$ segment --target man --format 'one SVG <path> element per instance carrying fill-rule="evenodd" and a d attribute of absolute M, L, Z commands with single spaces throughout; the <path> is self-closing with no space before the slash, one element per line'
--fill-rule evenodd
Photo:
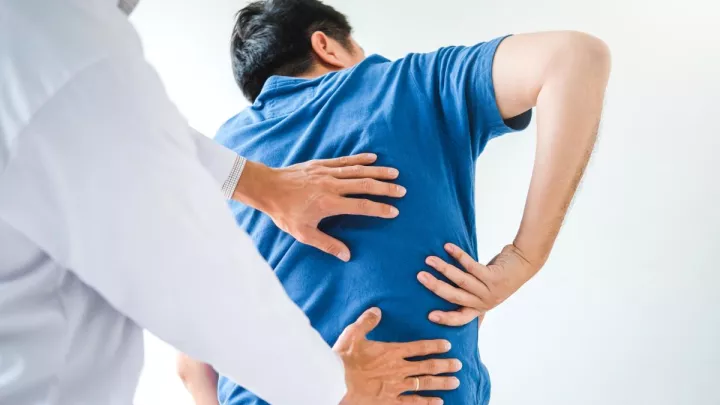
<path fill-rule="evenodd" d="M 348 242 L 356 253 L 348 264 L 335 262 L 295 242 L 261 213 L 243 205 L 231 204 L 239 224 L 248 231 L 288 292 L 330 344 L 339 337 L 343 325 L 371 304 L 384 310 L 383 321 L 371 336 L 382 341 L 406 341 L 441 335 L 453 343 L 450 353 L 463 361 L 458 390 L 430 393 L 450 404 L 486 404 L 491 390 L 488 375 L 478 356 L 478 316 L 495 307 L 531 278 L 545 263 L 593 147 L 609 73 L 609 53 L 604 43 L 588 35 L 571 32 L 538 33 L 501 38 L 469 47 L 450 47 L 426 54 L 412 54 L 393 62 L 376 55 L 367 58 L 352 38 L 350 25 L 342 14 L 316 0 L 277 0 L 253 2 L 238 13 L 231 47 L 236 81 L 253 105 L 227 122 L 216 136 L 220 143 L 269 165 L 282 167 L 307 158 L 327 158 L 370 148 L 379 152 L 379 162 L 401 169 L 400 182 L 409 193 L 398 205 L 403 214 L 390 223 L 369 218 L 337 217 L 323 221 L 321 229 Z M 538 114 L 536 161 L 525 211 L 517 236 L 487 267 L 475 262 L 474 166 L 489 139 L 527 126 L 534 106 Z M 210 390 L 216 385 L 211 370 L 185 358 L 179 369 L 191 391 Z M 265 403 L 227 377 L 220 377 L 218 391 L 220 402 L 229 405 Z M 463 272 L 447 263 L 448 256 L 438 248 L 449 242 L 444 248 L 469 271 Z M 424 262 L 438 271 L 417 273 Z M 414 389 L 426 389 L 422 377 Z M 437 278 L 443 273 L 454 285 Z"/>
<path fill-rule="evenodd" d="M 379 310 L 371 309 L 350 326 L 332 351 L 289 299 L 248 238 L 234 224 L 219 189 L 266 212 L 294 235 L 347 261 L 350 257 L 344 245 L 317 230 L 318 221 L 327 216 L 351 213 L 390 218 L 396 216 L 389 205 L 372 205 L 344 196 L 360 192 L 358 178 L 380 195 L 399 198 L 401 189 L 377 180 L 397 177 L 389 168 L 365 167 L 376 159 L 370 155 L 303 163 L 278 171 L 246 160 L 193 132 L 168 99 L 155 72 L 144 60 L 139 39 L 115 0 L 0 0 L 0 403 L 18 405 L 131 404 L 142 363 L 142 327 L 212 365 L 277 404 L 391 404 L 413 384 L 413 375 L 452 372 L 458 364 L 448 360 L 406 361 L 407 357 L 448 351 L 445 341 L 432 341 L 395 345 L 369 341 L 364 337 L 380 320 Z M 220 338 L 212 333 L 231 318 Z"/>

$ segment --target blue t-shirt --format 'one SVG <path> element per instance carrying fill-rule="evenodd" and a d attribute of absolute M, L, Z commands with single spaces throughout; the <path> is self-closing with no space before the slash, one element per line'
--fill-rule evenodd
<path fill-rule="evenodd" d="M 485 404 L 489 398 L 489 376 L 479 357 L 477 320 L 463 327 L 438 326 L 426 318 L 432 310 L 451 310 L 457 307 L 434 295 L 416 280 L 417 272 L 430 269 L 423 262 L 429 254 L 449 259 L 442 246 L 449 241 L 476 256 L 474 193 L 475 162 L 490 138 L 527 126 L 530 112 L 505 123 L 497 110 L 492 79 L 493 55 L 502 38 L 470 47 L 448 47 L 429 54 L 412 54 L 393 62 L 374 54 L 352 68 L 311 79 L 271 76 L 254 104 L 227 122 L 217 133 L 217 141 L 250 159 L 278 168 L 309 160 L 372 152 L 378 155 L 377 165 L 396 167 L 401 172 L 397 182 L 409 190 L 403 199 L 373 198 L 396 205 L 401 214 L 394 220 L 342 215 L 324 220 L 320 229 L 345 242 L 354 254 L 349 264 L 300 243 L 276 227 L 268 216 L 241 204 L 230 203 L 239 225 L 251 235 L 259 250 L 277 274 L 292 300 L 304 310 L 311 322 L 329 344 L 334 344 L 342 330 L 371 306 L 383 309 L 382 321 L 369 337 L 374 340 L 399 342 L 443 338 L 453 343 L 450 355 L 463 361 L 463 368 L 457 375 L 462 385 L 455 391 L 429 393 L 443 398 L 446 404 L 465 405 Z M 221 404 L 266 404 L 259 398 L 222 376 L 217 390 Z M 287 331 L 287 339 L 292 339 L 292 331 Z"/>

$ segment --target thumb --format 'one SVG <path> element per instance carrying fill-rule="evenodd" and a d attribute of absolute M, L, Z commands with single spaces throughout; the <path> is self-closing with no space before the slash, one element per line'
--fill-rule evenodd
<path fill-rule="evenodd" d="M 338 339 L 336 346 L 342 346 L 342 347 L 353 344 L 351 342 L 357 339 L 364 339 L 368 333 L 374 329 L 380 323 L 381 317 L 381 312 L 379 308 L 374 307 L 367 310 L 352 324 L 345 328 Z"/>
<path fill-rule="evenodd" d="M 368 333 L 369 333 L 379 325 L 381 318 L 381 311 L 378 307 L 374 307 L 365 311 L 356 321 L 352 326 L 354 326 L 354 332 L 360 335 L 359 337 L 365 338 Z"/>
<path fill-rule="evenodd" d="M 340 241 L 330 236 L 316 228 L 312 228 L 307 231 L 305 236 L 302 241 L 305 244 L 312 246 L 341 260 L 347 263 L 350 259 L 350 252 L 348 247 Z"/>

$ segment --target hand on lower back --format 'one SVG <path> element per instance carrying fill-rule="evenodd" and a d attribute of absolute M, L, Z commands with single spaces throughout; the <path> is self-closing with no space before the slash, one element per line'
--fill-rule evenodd
<path fill-rule="evenodd" d="M 453 390 L 459 386 L 459 380 L 454 377 L 438 375 L 458 372 L 462 366 L 458 359 L 431 359 L 420 361 L 408 361 L 407 358 L 445 353 L 450 350 L 449 342 L 442 340 L 421 341 L 405 343 L 386 343 L 367 340 L 366 335 L 380 323 L 380 309 L 374 308 L 367 311 L 353 324 L 346 328 L 333 348 L 343 360 L 348 391 L 341 405 L 396 405 L 400 404 L 419 405 L 440 405 L 444 402 L 439 398 L 423 397 L 415 395 L 400 395 L 412 391 Z"/>
<path fill-rule="evenodd" d="M 457 287 L 438 279 L 428 272 L 419 272 L 418 279 L 424 286 L 443 299 L 460 306 L 457 311 L 432 311 L 428 318 L 435 323 L 452 326 L 461 326 L 469 323 L 478 317 L 483 317 L 486 312 L 494 308 L 503 302 L 515 292 L 539 270 L 530 264 L 516 247 L 509 245 L 486 266 L 474 261 L 472 257 L 455 245 L 447 244 L 444 249 L 466 270 L 464 271 L 434 256 L 427 257 L 426 263 L 453 282 Z"/>

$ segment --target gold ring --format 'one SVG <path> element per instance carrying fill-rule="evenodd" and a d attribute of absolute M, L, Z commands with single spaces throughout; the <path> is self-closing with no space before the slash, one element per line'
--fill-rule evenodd
<path fill-rule="evenodd" d="M 419 391 L 420 387 L 420 382 L 419 377 L 415 377 L 415 391 Z"/>

